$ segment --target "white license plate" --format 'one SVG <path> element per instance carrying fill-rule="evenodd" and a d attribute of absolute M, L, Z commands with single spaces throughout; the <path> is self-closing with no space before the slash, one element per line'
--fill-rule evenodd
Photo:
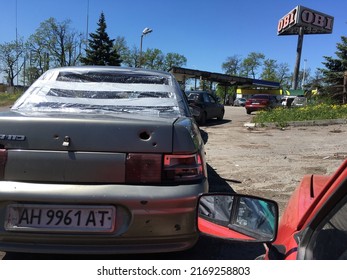
<path fill-rule="evenodd" d="M 115 225 L 116 210 L 114 206 L 102 206 L 60 205 L 47 205 L 25 204 L 12 204 L 7 206 L 5 225 L 5 229 L 9 231 L 34 231 L 57 232 L 113 232 Z"/>

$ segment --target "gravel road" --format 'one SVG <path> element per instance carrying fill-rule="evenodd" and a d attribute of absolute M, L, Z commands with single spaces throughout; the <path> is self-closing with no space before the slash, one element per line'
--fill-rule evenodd
<path fill-rule="evenodd" d="M 290 196 L 305 174 L 332 174 L 347 157 L 347 124 L 315 126 L 288 127 L 284 129 L 272 128 L 244 127 L 245 123 L 250 122 L 254 115 L 248 116 L 243 107 L 226 107 L 225 119 L 223 123 L 212 121 L 205 126 L 201 128 L 207 140 L 206 146 L 207 160 L 210 170 L 210 183 L 212 191 L 227 190 L 228 185 L 236 192 L 261 196 L 278 201 L 281 213 Z"/>

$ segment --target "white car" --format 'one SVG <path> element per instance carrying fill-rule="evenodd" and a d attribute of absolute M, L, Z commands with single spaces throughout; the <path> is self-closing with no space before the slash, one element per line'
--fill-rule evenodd
<path fill-rule="evenodd" d="M 307 98 L 303 96 L 296 96 L 293 101 L 292 104 L 293 107 L 302 107 L 307 105 Z"/>
<path fill-rule="evenodd" d="M 246 102 L 246 99 L 244 98 L 236 98 L 234 102 L 234 106 L 245 106 Z"/>

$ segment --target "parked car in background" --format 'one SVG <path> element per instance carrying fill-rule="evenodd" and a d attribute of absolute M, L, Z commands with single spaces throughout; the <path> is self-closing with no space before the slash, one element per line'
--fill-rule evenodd
<path fill-rule="evenodd" d="M 66 67 L 47 71 L 18 99 L 10 111 L 0 113 L 0 251 L 55 253 L 130 253 L 179 251 L 192 247 L 198 239 L 195 220 L 198 195 L 208 191 L 208 186 L 204 146 L 198 127 L 190 112 L 187 100 L 173 76 L 169 73 L 118 67 Z"/>
<path fill-rule="evenodd" d="M 234 106 L 245 106 L 247 100 L 244 98 L 236 98 L 234 102 Z"/>
<path fill-rule="evenodd" d="M 229 240 L 247 242 L 262 242 L 266 244 L 266 254 L 257 259 L 316 260 L 347 260 L 347 160 L 345 160 L 333 175 L 305 175 L 289 200 L 278 225 L 278 214 L 277 203 L 270 200 L 238 194 L 208 194 L 201 197 L 199 203 L 198 227 L 201 233 Z"/>
<path fill-rule="evenodd" d="M 307 104 L 307 98 L 303 96 L 299 95 L 300 96 L 283 96 L 281 99 L 281 105 L 284 107 L 299 107 L 306 106 Z"/>
<path fill-rule="evenodd" d="M 217 118 L 218 120 L 222 120 L 224 116 L 225 110 L 224 105 L 220 103 L 217 97 L 211 93 L 204 91 L 191 91 L 187 92 L 187 96 L 189 105 L 197 109 L 199 113 L 195 117 L 198 124 L 203 125 L 210 119 Z"/>
<path fill-rule="evenodd" d="M 246 101 L 245 107 L 247 114 L 250 114 L 255 111 L 264 110 L 268 110 L 276 107 L 280 105 L 280 103 L 277 99 L 275 95 L 267 94 L 257 94 L 255 95 L 254 95 Z"/>
<path fill-rule="evenodd" d="M 293 101 L 292 104 L 293 107 L 302 107 L 307 105 L 307 98 L 303 96 L 296 96 Z"/>
<path fill-rule="evenodd" d="M 280 101 L 283 108 L 284 107 L 291 107 L 291 105 L 294 100 L 295 96 L 282 96 Z"/>

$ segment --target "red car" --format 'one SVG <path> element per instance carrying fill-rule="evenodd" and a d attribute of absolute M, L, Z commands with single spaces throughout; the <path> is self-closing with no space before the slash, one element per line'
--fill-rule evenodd
<path fill-rule="evenodd" d="M 278 224 L 278 210 L 276 202 L 252 196 L 225 193 L 221 194 L 212 194 L 202 195 L 199 202 L 198 219 L 198 226 L 201 233 L 235 241 L 252 242 L 265 242 L 267 250 L 265 254 L 258 259 L 313 260 L 330 260 L 347 259 L 347 159 L 332 176 L 314 175 L 306 175 L 292 195 Z"/>
<path fill-rule="evenodd" d="M 275 95 L 267 94 L 256 94 L 247 100 L 245 104 L 245 108 L 248 115 L 255 111 L 272 109 L 278 106 L 279 106 L 279 102 L 276 97 Z"/>

